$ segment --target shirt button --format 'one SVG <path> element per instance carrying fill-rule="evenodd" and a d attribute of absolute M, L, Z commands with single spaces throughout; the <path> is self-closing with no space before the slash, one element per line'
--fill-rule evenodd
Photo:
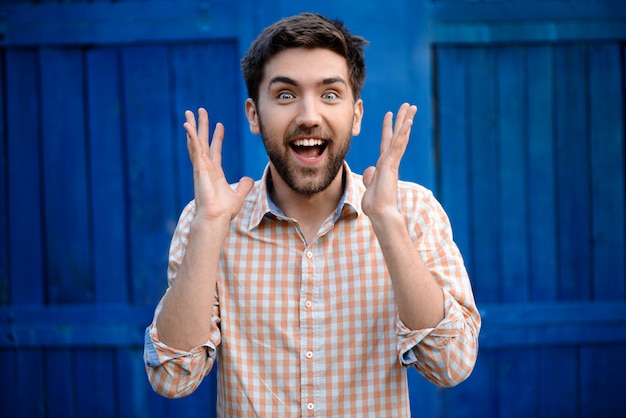
<path fill-rule="evenodd" d="M 314 404 L 312 403 L 308 403 L 307 407 L 309 411 L 310 410 L 313 410 L 314 408 Z"/>
<path fill-rule="evenodd" d="M 309 350 L 306 354 L 306 356 L 309 360 L 310 359 L 313 357 L 313 353 L 310 351 Z"/>
<path fill-rule="evenodd" d="M 313 253 L 311 251 L 307 251 L 306 256 L 307 258 L 311 259 L 313 257 Z"/>
<path fill-rule="evenodd" d="M 311 308 L 312 306 L 312 302 L 307 300 L 305 303 L 305 305 L 307 308 Z"/>

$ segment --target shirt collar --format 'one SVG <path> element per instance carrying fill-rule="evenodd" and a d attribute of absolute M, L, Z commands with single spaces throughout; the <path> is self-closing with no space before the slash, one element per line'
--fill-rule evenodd
<path fill-rule="evenodd" d="M 250 230 L 258 227 L 264 218 L 284 218 L 285 216 L 281 209 L 271 200 L 269 185 L 271 182 L 271 176 L 268 164 L 265 168 L 262 178 L 257 183 L 250 197 L 253 199 L 253 203 L 248 228 Z M 340 200 L 334 215 L 333 222 L 336 222 L 340 217 L 352 214 L 356 216 L 360 215 L 362 211 L 361 206 L 361 198 L 365 187 L 357 181 L 361 176 L 355 175 L 350 169 L 346 161 L 344 163 L 343 169 L 344 181 L 344 192 Z"/>

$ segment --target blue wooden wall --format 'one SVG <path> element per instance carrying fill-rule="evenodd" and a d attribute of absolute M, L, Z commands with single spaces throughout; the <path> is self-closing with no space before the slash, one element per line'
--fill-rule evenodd
<path fill-rule="evenodd" d="M 7 360 L 0 381 L 0 417 L 189 417 L 214 415 L 215 377 L 213 372 L 192 397 L 169 401 L 151 392 L 142 363 L 143 331 L 166 284 L 165 272 L 168 244 L 180 210 L 192 196 L 192 182 L 182 126 L 184 109 L 207 106 L 212 120 L 226 124 L 224 167 L 230 181 L 244 174 L 258 177 L 267 160 L 260 139 L 250 135 L 243 117 L 244 88 L 237 63 L 258 31 L 278 18 L 303 11 L 318 11 L 344 20 L 349 28 L 371 40 L 367 50 L 368 76 L 364 91 L 365 121 L 348 157 L 357 171 L 376 161 L 382 115 L 407 100 L 420 107 L 400 176 L 430 186 L 445 206 L 467 263 L 484 322 L 478 364 L 468 380 L 454 389 L 438 389 L 410 370 L 412 414 L 423 417 L 613 417 L 626 409 L 626 171 L 625 167 L 626 5 L 621 1 L 500 1 L 423 0 L 326 2 L 284 1 L 123 0 L 63 1 L 4 0 L 0 7 L 0 354 Z"/>

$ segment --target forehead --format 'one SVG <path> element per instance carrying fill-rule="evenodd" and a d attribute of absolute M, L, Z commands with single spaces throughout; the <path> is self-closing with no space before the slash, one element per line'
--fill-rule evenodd
<path fill-rule="evenodd" d="M 348 67 L 345 58 L 331 50 L 318 48 L 314 49 L 297 48 L 293 48 L 282 51 L 275 55 L 266 63 L 264 71 L 264 76 L 261 82 L 261 90 L 267 89 L 269 82 L 277 77 L 287 77 L 295 81 L 300 85 L 317 84 L 322 80 L 337 78 L 344 80 L 347 86 L 349 83 Z"/>

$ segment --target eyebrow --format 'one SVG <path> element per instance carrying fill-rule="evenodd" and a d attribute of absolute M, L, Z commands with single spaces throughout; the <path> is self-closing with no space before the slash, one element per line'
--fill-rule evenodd
<path fill-rule="evenodd" d="M 297 81 L 289 77 L 285 76 L 276 76 L 269 81 L 268 86 L 268 90 L 274 84 L 278 83 L 282 83 L 290 85 L 297 87 L 300 85 Z M 343 78 L 339 77 L 330 77 L 322 80 L 321 82 L 317 83 L 317 86 L 329 85 L 337 83 L 344 84 L 347 88 L 348 86 L 347 82 Z"/>

